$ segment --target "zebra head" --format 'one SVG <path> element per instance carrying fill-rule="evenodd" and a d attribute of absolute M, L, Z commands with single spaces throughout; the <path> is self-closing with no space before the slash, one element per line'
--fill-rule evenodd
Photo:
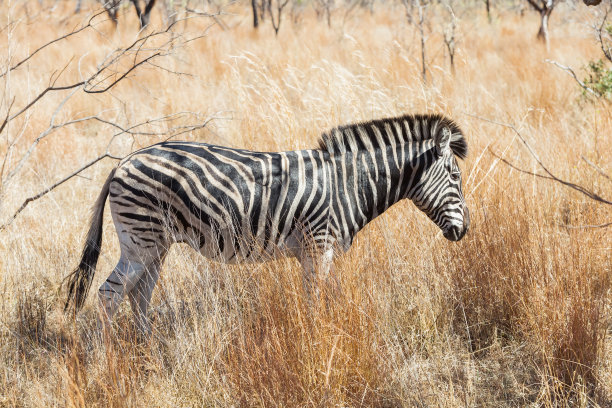
<path fill-rule="evenodd" d="M 434 130 L 434 136 L 431 142 L 431 148 L 424 152 L 419 161 L 420 176 L 416 181 L 410 197 L 417 207 L 425 213 L 442 231 L 445 238 L 452 241 L 457 241 L 463 238 L 469 227 L 470 221 L 469 212 L 463 196 L 461 174 L 455 155 L 464 158 L 467 152 L 467 145 L 459 129 L 452 129 L 446 126 Z"/>

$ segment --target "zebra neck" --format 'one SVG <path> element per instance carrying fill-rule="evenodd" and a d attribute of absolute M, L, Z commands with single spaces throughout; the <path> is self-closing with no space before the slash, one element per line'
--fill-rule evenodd
<path fill-rule="evenodd" d="M 385 149 L 366 150 L 354 152 L 350 151 L 340 155 L 332 157 L 331 161 L 333 177 L 334 211 L 340 224 L 345 226 L 347 234 L 352 236 L 375 218 L 401 199 L 406 198 L 413 185 L 417 182 L 422 171 L 425 160 L 433 146 L 433 142 L 429 141 L 422 142 L 412 142 L 394 146 L 389 146 Z"/>

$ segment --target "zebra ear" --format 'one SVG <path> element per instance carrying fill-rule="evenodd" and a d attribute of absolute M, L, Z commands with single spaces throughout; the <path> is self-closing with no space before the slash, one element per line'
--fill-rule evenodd
<path fill-rule="evenodd" d="M 437 153 L 441 156 L 450 149 L 450 145 L 452 133 L 448 127 L 444 127 L 441 131 L 436 134 L 434 139 L 436 147 Z"/>

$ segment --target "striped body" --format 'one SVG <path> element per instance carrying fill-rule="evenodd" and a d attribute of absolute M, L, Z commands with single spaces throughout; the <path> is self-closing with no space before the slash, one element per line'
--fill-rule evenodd
<path fill-rule="evenodd" d="M 143 328 L 147 330 L 146 309 L 164 257 L 170 245 L 176 242 L 185 242 L 206 256 L 221 262 L 254 262 L 281 256 L 296 256 L 303 265 L 306 291 L 311 292 L 315 272 L 328 273 L 334 248 L 347 250 L 358 231 L 400 199 L 409 198 L 436 223 L 450 241 L 461 239 L 469 226 L 469 217 L 461 189 L 461 177 L 455 156 L 466 157 L 467 146 L 459 128 L 450 120 L 435 114 L 401 117 L 337 127 L 323 136 L 318 149 L 265 153 L 192 142 L 165 142 L 138 151 L 124 159 L 108 178 L 98 201 L 80 267 L 72 276 L 71 289 L 77 309 L 82 303 L 94 271 L 98 253 L 91 244 L 101 243 L 101 216 L 107 194 L 121 247 L 121 260 L 100 290 L 100 300 L 109 319 L 127 292 Z"/>
<path fill-rule="evenodd" d="M 329 155 L 317 150 L 265 153 L 234 149 L 199 143 L 179 142 L 166 142 L 139 151 L 121 163 L 110 186 L 110 206 L 118 233 L 129 235 L 139 248 L 158 250 L 158 246 L 166 247 L 173 242 L 186 242 L 207 257 L 224 262 L 258 261 L 286 253 L 296 233 L 303 233 L 306 226 L 321 240 L 325 237 L 315 233 L 326 231 L 330 217 L 331 182 L 332 171 L 329 161 Z"/>

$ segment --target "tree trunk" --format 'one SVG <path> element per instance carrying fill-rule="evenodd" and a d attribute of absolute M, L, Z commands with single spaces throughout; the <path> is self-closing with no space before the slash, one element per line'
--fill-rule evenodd
<path fill-rule="evenodd" d="M 141 29 L 148 25 L 150 20 L 150 12 L 151 12 L 156 0 L 150 0 L 147 2 L 145 2 L 145 8 L 142 12 L 140 8 L 137 0 L 131 0 L 136 10 L 137 15 L 139 20 L 140 26 Z"/>
<path fill-rule="evenodd" d="M 252 9 L 253 15 L 253 26 L 254 28 L 258 28 L 259 24 L 258 11 L 257 4 L 257 0 L 251 0 Z"/>
<path fill-rule="evenodd" d="M 541 25 L 537 35 L 537 38 L 545 43 L 546 49 L 549 50 L 548 22 L 552 9 L 545 9 L 540 13 L 541 19 Z"/>
<path fill-rule="evenodd" d="M 488 21 L 490 24 L 492 21 L 490 10 L 490 0 L 485 0 L 486 9 Z"/>
<path fill-rule="evenodd" d="M 419 15 L 419 24 L 418 26 L 420 35 L 421 51 L 422 73 L 422 78 L 424 83 L 427 83 L 426 73 L 427 75 L 426 66 L 426 51 L 425 36 L 423 27 L 424 23 L 424 13 L 423 6 L 419 0 L 417 0 L 416 3 L 418 9 Z"/>

